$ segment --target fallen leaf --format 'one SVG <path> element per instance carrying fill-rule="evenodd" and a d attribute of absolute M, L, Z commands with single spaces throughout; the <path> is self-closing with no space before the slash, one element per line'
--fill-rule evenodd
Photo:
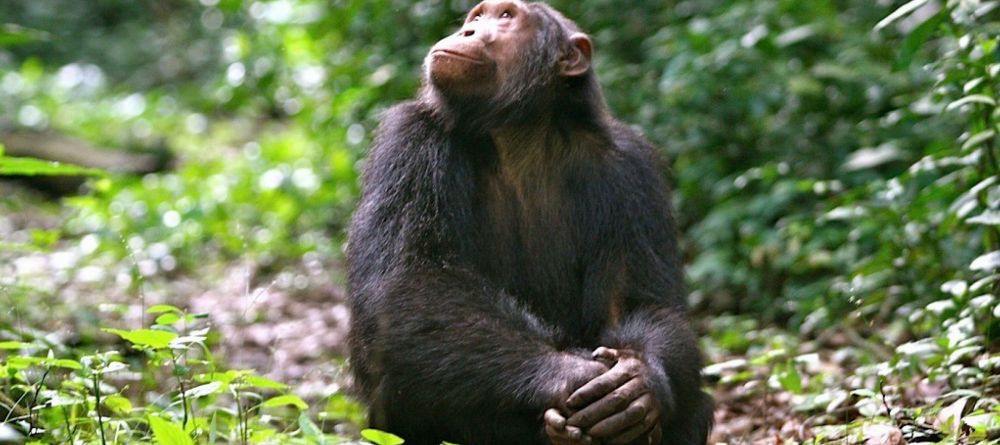
<path fill-rule="evenodd" d="M 961 431 L 962 423 L 962 418 L 971 411 L 974 403 L 969 397 L 964 397 L 959 399 L 947 407 L 941 410 L 936 417 L 936 425 L 940 430 L 950 432 L 957 435 Z"/>
<path fill-rule="evenodd" d="M 864 445 L 903 445 L 907 442 L 903 441 L 902 433 L 899 429 L 891 425 L 876 424 L 874 425 L 867 425 L 863 427 Z"/>

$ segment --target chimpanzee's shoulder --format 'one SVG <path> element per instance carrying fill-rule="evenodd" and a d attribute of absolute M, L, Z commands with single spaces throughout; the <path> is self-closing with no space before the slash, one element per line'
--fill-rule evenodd
<path fill-rule="evenodd" d="M 663 171 L 665 164 L 659 149 L 647 139 L 639 128 L 617 120 L 611 120 L 608 128 L 615 151 L 620 160 L 632 168 L 640 167 L 644 170 Z"/>

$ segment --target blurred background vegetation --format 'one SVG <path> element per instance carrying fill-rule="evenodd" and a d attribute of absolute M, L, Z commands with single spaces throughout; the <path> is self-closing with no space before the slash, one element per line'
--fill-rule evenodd
<path fill-rule="evenodd" d="M 358 437 L 363 409 L 346 397 L 341 371 L 346 314 L 341 267 L 344 229 L 358 194 L 358 177 L 379 112 L 416 92 L 423 56 L 434 41 L 457 28 L 471 0 L 7 0 L 0 3 L 0 145 L 0 176 L 0 244 L 0 443 L 336 443 Z M 1000 2 L 983 0 L 702 0 L 668 1 L 554 0 L 550 3 L 578 22 L 595 40 L 597 70 L 614 114 L 642 130 L 670 160 L 694 310 L 701 322 L 709 361 L 707 384 L 720 402 L 714 441 L 732 443 L 998 443 L 1000 439 L 1000 146 L 1000 7 Z M 82 164 L 100 172 L 27 162 L 24 156 Z M 366 431 L 368 441 L 395 444 L 393 437 Z"/>

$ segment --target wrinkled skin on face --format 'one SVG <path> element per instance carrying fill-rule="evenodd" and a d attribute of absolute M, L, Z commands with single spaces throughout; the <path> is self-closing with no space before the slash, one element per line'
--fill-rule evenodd
<path fill-rule="evenodd" d="M 498 104 L 517 102 L 518 96 L 529 97 L 542 95 L 544 90 L 551 90 L 554 79 L 581 76 L 590 70 L 592 44 L 588 36 L 575 30 L 566 29 L 557 23 L 547 23 L 538 10 L 538 5 L 512 1 L 490 1 L 481 2 L 468 13 L 461 30 L 441 40 L 432 47 L 425 61 L 427 81 L 435 90 L 449 97 L 463 100 L 474 99 L 500 99 Z"/>
<path fill-rule="evenodd" d="M 523 49 L 529 47 L 536 33 L 537 22 L 522 2 L 483 2 L 470 11 L 461 29 L 456 33 L 446 37 L 433 46 L 427 57 L 428 80 L 438 89 L 459 96 L 492 96 L 500 87 Z"/>

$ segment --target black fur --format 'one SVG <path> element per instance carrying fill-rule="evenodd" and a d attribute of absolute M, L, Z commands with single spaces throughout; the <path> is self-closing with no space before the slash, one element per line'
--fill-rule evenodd
<path fill-rule="evenodd" d="M 553 384 L 566 374 L 559 359 L 567 354 L 586 356 L 599 345 L 642 352 L 654 370 L 656 393 L 664 408 L 662 445 L 703 445 L 711 422 L 711 400 L 699 390 L 701 361 L 694 336 L 686 319 L 682 273 L 669 198 L 653 148 L 639 134 L 608 116 L 593 72 L 570 80 L 542 72 L 543 79 L 523 79 L 545 86 L 546 99 L 501 96 L 483 112 L 426 86 L 419 99 L 395 106 L 384 115 L 363 177 L 364 192 L 351 227 L 348 254 L 350 291 L 353 314 L 350 339 L 352 371 L 360 394 L 371 406 L 370 426 L 396 433 L 414 445 L 437 444 L 443 440 L 469 445 L 547 444 L 540 415 L 553 404 Z M 533 14 L 547 24 L 531 62 L 551 65 L 554 54 L 541 45 L 560 45 L 575 26 L 549 7 L 531 3 Z M 501 128 L 523 129 L 525 144 L 502 151 L 489 131 Z"/>

